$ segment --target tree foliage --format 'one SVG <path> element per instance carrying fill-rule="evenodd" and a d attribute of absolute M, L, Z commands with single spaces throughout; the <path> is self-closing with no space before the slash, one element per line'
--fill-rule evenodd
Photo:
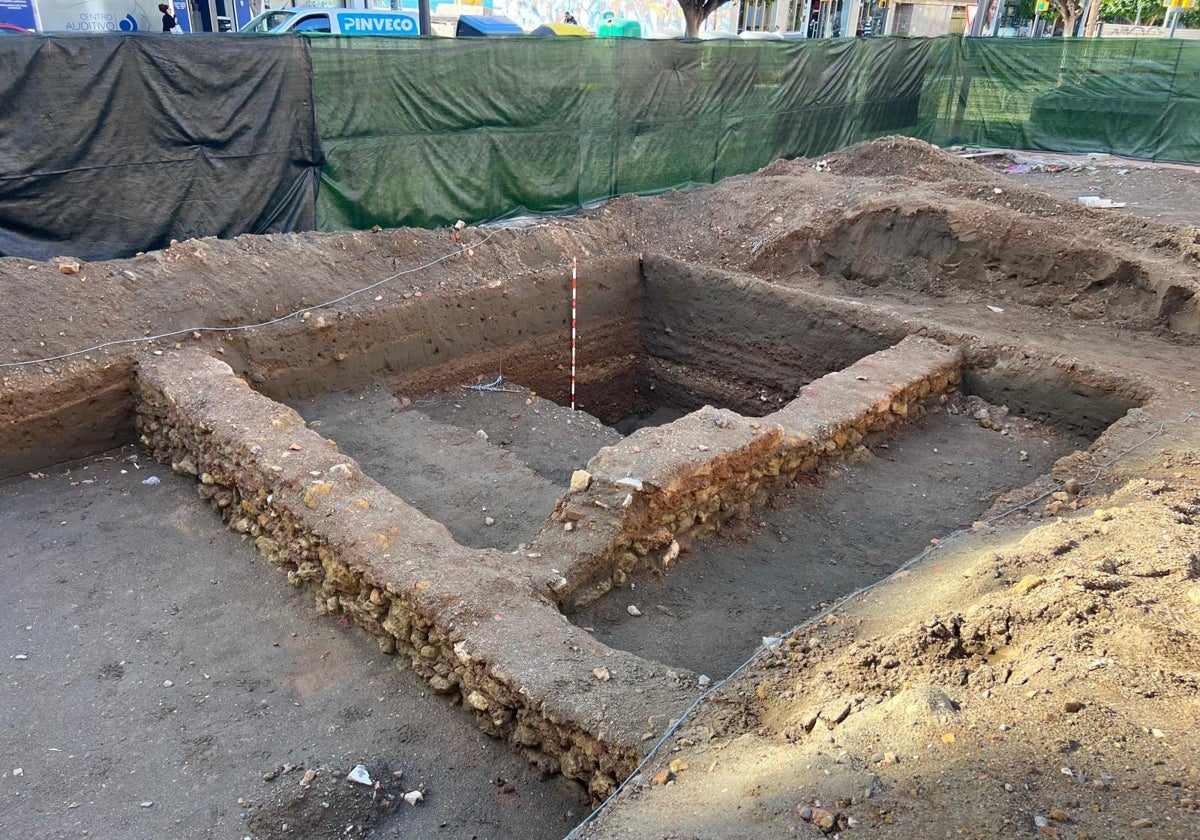
<path fill-rule="evenodd" d="M 1137 21 L 1146 26 L 1159 25 L 1163 22 L 1166 10 L 1160 0 L 1102 0 L 1100 8 L 1100 18 L 1106 21 L 1131 24 Z M 1191 28 L 1200 26 L 1200 7 L 1184 11 L 1180 19 L 1180 25 Z"/>

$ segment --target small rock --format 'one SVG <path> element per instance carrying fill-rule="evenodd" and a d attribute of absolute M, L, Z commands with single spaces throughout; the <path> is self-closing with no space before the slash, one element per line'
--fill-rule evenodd
<path fill-rule="evenodd" d="M 642 613 L 637 606 L 633 605 L 629 605 L 626 610 L 629 615 L 635 617 L 640 617 Z"/>
<path fill-rule="evenodd" d="M 706 675 L 702 674 L 698 678 L 698 685 L 703 688 L 709 686 L 712 682 L 711 678 Z"/>
<path fill-rule="evenodd" d="M 830 728 L 843 721 L 850 715 L 852 707 L 850 701 L 844 700 L 822 710 L 821 717 Z"/>
<path fill-rule="evenodd" d="M 1026 575 L 1012 587 L 1012 593 L 1016 595 L 1024 595 L 1046 582 L 1044 577 L 1034 575 Z"/>
<path fill-rule="evenodd" d="M 314 769 L 308 769 L 305 773 L 300 782 L 301 787 L 308 787 L 315 780 L 317 773 Z"/>
<path fill-rule="evenodd" d="M 1064 710 L 1066 713 L 1073 714 L 1082 710 L 1083 706 L 1081 702 L 1074 700 L 1069 700 L 1064 703 Z"/>
<path fill-rule="evenodd" d="M 1027 462 L 1029 459 L 1028 453 L 1025 451 L 1020 451 L 1019 456 L 1019 460 L 1022 462 Z"/>
<path fill-rule="evenodd" d="M 1069 821 L 1069 815 L 1063 810 L 1059 808 L 1052 808 L 1048 811 L 1048 815 L 1051 820 L 1064 823 Z"/>
<path fill-rule="evenodd" d="M 652 786 L 665 786 L 666 784 L 674 779 L 674 775 L 668 768 L 664 768 L 654 775 L 651 780 Z"/>
<path fill-rule="evenodd" d="M 65 262 L 59 265 L 59 270 L 62 274 L 67 275 L 77 274 L 80 270 L 80 264 L 77 262 Z"/>
<path fill-rule="evenodd" d="M 676 540 L 672 540 L 662 559 L 664 566 L 668 565 L 679 556 L 681 549 L 680 543 Z"/>
<path fill-rule="evenodd" d="M 813 807 L 805 805 L 807 806 L 800 806 L 797 810 L 797 814 L 798 818 L 804 821 L 808 821 L 811 820 L 813 812 Z"/>
<path fill-rule="evenodd" d="M 593 670 L 593 674 L 598 681 L 605 682 L 611 680 L 611 675 L 607 668 L 603 667 L 598 667 Z"/>
<path fill-rule="evenodd" d="M 164 680 L 163 684 L 161 685 L 165 688 L 169 688 L 173 687 L 173 682 L 170 680 Z"/>
<path fill-rule="evenodd" d="M 1140 818 L 1130 822 L 1130 827 L 1136 829 L 1146 829 L 1154 826 L 1154 821 L 1147 818 Z"/>
<path fill-rule="evenodd" d="M 824 831 L 831 831 L 836 827 L 839 815 L 835 812 L 820 808 L 814 808 L 810 820 L 811 823 Z"/>
<path fill-rule="evenodd" d="M 1076 478 L 1070 478 L 1065 481 L 1063 485 L 1063 489 L 1069 496 L 1078 496 L 1082 489 L 1082 485 Z"/>
<path fill-rule="evenodd" d="M 1151 728 L 1151 734 L 1153 738 L 1160 739 L 1165 738 L 1165 732 L 1158 728 Z"/>
<path fill-rule="evenodd" d="M 149 808 L 153 806 L 153 801 L 144 801 L 140 803 L 140 807 L 145 808 Z"/>
<path fill-rule="evenodd" d="M 575 470 L 570 477 L 570 493 L 578 493 L 586 491 L 590 486 L 592 479 L 591 473 L 586 470 Z"/>
<path fill-rule="evenodd" d="M 414 790 L 404 794 L 403 799 L 410 805 L 416 806 L 415 805 L 423 801 L 424 798 L 422 790 Z"/>
<path fill-rule="evenodd" d="M 16 654 L 13 659 L 20 661 L 24 661 L 28 659 L 27 654 Z"/>
<path fill-rule="evenodd" d="M 487 526 L 493 526 L 496 520 L 492 517 L 489 516 L 484 518 L 484 524 Z"/>
<path fill-rule="evenodd" d="M 359 784 L 366 786 L 372 786 L 373 782 L 365 765 L 358 763 L 350 772 L 347 776 L 347 780 Z"/>
<path fill-rule="evenodd" d="M 13 777 L 23 777 L 23 768 L 17 767 L 12 772 Z"/>

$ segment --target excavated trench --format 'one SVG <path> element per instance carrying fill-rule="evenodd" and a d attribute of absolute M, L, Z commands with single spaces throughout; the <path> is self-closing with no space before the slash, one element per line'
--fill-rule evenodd
<path fill-rule="evenodd" d="M 544 301 L 537 311 L 544 333 L 516 331 L 514 343 L 471 354 L 475 367 L 452 358 L 439 362 L 443 372 L 388 370 L 372 386 L 292 401 L 301 414 L 388 488 L 446 527 L 462 545 L 534 555 L 550 529 L 545 517 L 566 494 L 573 471 L 585 469 L 601 447 L 628 447 L 639 428 L 672 436 L 675 422 L 708 404 L 747 418 L 772 418 L 810 383 L 896 345 L 905 336 L 901 327 L 792 290 L 659 257 L 648 257 L 624 276 L 606 274 L 594 298 L 581 283 L 578 412 L 568 410 L 567 287 L 558 284 L 559 307 Z M 579 595 L 558 599 L 573 621 L 608 644 L 668 664 L 716 675 L 728 672 L 753 650 L 760 637 L 785 630 L 824 604 L 887 574 L 936 538 L 975 522 L 1002 495 L 1047 473 L 1059 457 L 1087 446 L 1138 401 L 1138 394 L 1082 373 L 1024 357 L 968 352 L 960 381 L 941 401 L 914 412 L 906 424 L 876 432 L 802 478 L 773 486 L 773 496 L 733 510 L 721 533 L 710 539 L 681 538 L 682 554 L 669 568 L 642 560 L 626 573 L 591 574 Z M 538 346 L 539 367 L 524 354 Z M 452 348 L 461 338 L 447 334 L 441 339 Z"/>
<path fill-rule="evenodd" d="M 314 592 L 319 611 L 357 624 L 377 639 L 383 652 L 405 656 L 435 692 L 458 699 L 484 730 L 511 743 L 540 768 L 584 781 L 595 798 L 606 795 L 644 751 L 647 709 L 669 721 L 698 691 L 694 672 L 723 675 L 766 635 L 787 629 L 815 608 L 885 574 L 933 538 L 969 525 L 1001 495 L 1046 473 L 1057 458 L 1093 440 L 1144 396 L 1131 386 L 1020 354 L 979 347 L 953 335 L 914 336 L 912 325 L 857 306 L 759 280 L 651 255 L 599 259 L 580 265 L 578 411 L 570 411 L 570 289 L 563 271 L 413 299 L 360 316 L 329 313 L 227 338 L 218 357 L 195 348 L 141 360 L 135 390 L 137 432 L 156 457 L 197 480 L 205 498 L 296 584 Z"/>

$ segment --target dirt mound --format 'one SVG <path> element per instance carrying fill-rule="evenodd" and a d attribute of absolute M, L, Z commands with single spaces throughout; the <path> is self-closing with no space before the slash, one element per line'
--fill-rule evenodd
<path fill-rule="evenodd" d="M 1200 710 L 1200 556 L 1196 552 L 1200 494 L 1190 481 L 1136 479 L 1108 497 L 1071 496 L 1080 511 L 1001 540 L 994 551 L 970 547 L 939 558 L 920 575 L 903 575 L 882 591 L 792 637 L 717 695 L 680 733 L 670 752 L 643 774 L 626 801 L 586 837 L 632 838 L 631 827 L 653 825 L 685 834 L 722 818 L 710 808 L 703 826 L 674 811 L 710 790 L 731 791 L 743 820 L 754 820 L 761 835 L 783 836 L 791 825 L 809 824 L 803 830 L 863 827 L 874 838 L 938 837 L 956 825 L 960 836 L 1130 837 L 1135 829 L 1154 828 L 1154 837 L 1193 838 L 1200 832 L 1200 738 L 1192 724 Z M 893 618 L 907 613 L 910 620 L 897 630 Z M 753 836 L 734 827 L 723 837 Z"/>
<path fill-rule="evenodd" d="M 853 145 L 824 157 L 832 172 L 842 175 L 879 178 L 902 177 L 924 182 L 935 182 L 966 178 L 971 180 L 988 173 L 976 163 L 948 154 L 936 146 L 914 138 L 897 135 L 889 135 Z"/>

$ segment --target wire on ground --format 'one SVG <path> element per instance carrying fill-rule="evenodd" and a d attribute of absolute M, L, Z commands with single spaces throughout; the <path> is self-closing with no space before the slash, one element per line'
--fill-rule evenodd
<path fill-rule="evenodd" d="M 778 648 L 782 642 L 841 609 L 846 605 L 890 581 L 939 549 L 973 529 L 962 527 L 908 560 L 888 575 L 849 594 L 794 627 L 779 637 L 767 637 L 777 641 L 770 645 L 760 645 L 749 658 L 725 677 L 710 686 L 673 722 L 640 763 L 621 784 L 580 823 L 563 840 L 573 840 L 609 806 L 655 757 L 659 751 L 675 734 L 703 702 L 753 664 L 764 652 Z M 1106 468 L 1160 436 L 1168 425 L 1183 424 L 1200 416 L 1199 412 L 1191 411 L 1178 420 L 1161 420 L 1154 431 L 1144 439 L 1122 451 L 1098 467 L 1094 476 L 1081 484 L 1088 487 L 1098 481 Z M 1052 489 L 983 521 L 985 525 L 990 525 L 1033 505 L 1059 491 L 1063 485 L 1059 483 Z"/>

